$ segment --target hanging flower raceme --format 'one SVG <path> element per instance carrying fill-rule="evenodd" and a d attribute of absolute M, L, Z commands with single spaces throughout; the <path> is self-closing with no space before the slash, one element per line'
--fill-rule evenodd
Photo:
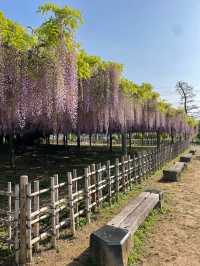
<path fill-rule="evenodd" d="M 58 63 L 50 60 L 41 60 L 38 58 L 30 59 L 30 55 L 19 53 L 16 49 L 0 46 L 1 53 L 0 62 L 1 67 L 0 72 L 0 127 L 4 134 L 8 134 L 12 132 L 22 132 L 27 128 L 31 129 L 36 127 L 47 132 L 54 130 L 59 131 L 69 131 L 76 126 L 77 112 L 77 102 L 78 94 L 77 87 L 76 58 L 75 53 L 66 53 L 63 57 L 65 60 Z M 37 56 L 32 53 L 32 57 Z M 34 74 L 32 71 L 34 68 Z"/>

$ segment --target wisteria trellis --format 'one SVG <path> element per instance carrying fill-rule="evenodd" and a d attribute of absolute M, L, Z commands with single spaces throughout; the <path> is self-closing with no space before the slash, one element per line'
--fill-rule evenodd
<path fill-rule="evenodd" d="M 66 43 L 65 32 L 61 32 L 61 39 L 51 46 L 47 46 L 46 50 L 36 45 L 23 50 L 17 49 L 14 45 L 1 41 L 1 33 L 0 36 L 0 135 L 12 135 L 18 133 L 22 134 L 28 130 L 37 129 L 48 135 L 51 132 L 61 133 L 65 134 L 69 132 L 87 133 L 108 132 L 161 132 L 191 135 L 195 133 L 196 127 L 189 124 L 183 113 L 177 111 L 173 113 L 161 111 L 155 98 L 147 99 L 142 101 L 136 97 L 130 97 L 121 89 L 122 71 L 119 65 L 111 62 L 104 63 L 103 66 L 96 66 L 89 77 L 85 78 L 78 76 L 78 66 L 77 62 L 78 54 L 78 48 L 70 36 L 70 45 L 75 47 L 69 48 Z M 53 5 L 54 9 L 58 10 L 57 16 L 62 13 L 62 9 L 58 8 Z M 56 18 L 53 23 L 62 21 Z M 5 24 L 0 23 L 0 29 Z M 73 10 L 69 9 L 70 15 Z M 58 23 L 58 30 L 60 26 Z"/>

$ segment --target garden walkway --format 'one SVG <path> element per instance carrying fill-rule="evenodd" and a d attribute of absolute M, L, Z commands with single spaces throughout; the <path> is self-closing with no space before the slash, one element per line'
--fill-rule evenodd
<path fill-rule="evenodd" d="M 151 234 L 145 244 L 142 258 L 138 265 L 145 266 L 200 266 L 200 190 L 200 149 L 185 172 L 180 183 L 162 184 L 160 186 L 168 191 L 169 199 L 168 205 L 171 209 L 170 213 L 163 216 L 161 218 L 156 224 Z"/>
<path fill-rule="evenodd" d="M 146 239 L 142 250 L 142 254 L 140 260 L 137 264 L 139 266 L 200 266 L 200 181 L 200 148 L 190 164 L 187 170 L 183 173 L 181 182 L 169 183 L 164 183 L 158 182 L 160 174 L 148 180 L 143 186 L 154 186 L 166 191 L 167 207 L 171 210 L 163 215 L 159 216 L 158 220 L 154 226 L 151 232 Z M 122 206 L 118 208 L 112 208 L 110 212 L 105 212 L 98 217 L 98 220 L 89 225 L 83 227 L 83 229 L 78 231 L 77 238 L 72 240 L 60 240 L 58 251 L 52 250 L 41 253 L 34 261 L 40 266 L 70 266 L 85 265 L 85 261 L 88 257 L 89 235 L 98 228 L 107 222 L 115 213 L 119 211 Z"/>

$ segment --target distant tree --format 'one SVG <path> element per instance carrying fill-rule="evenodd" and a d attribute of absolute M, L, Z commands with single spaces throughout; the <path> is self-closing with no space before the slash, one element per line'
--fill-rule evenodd
<path fill-rule="evenodd" d="M 194 104 L 194 100 L 195 96 L 196 96 L 194 92 L 194 88 L 191 86 L 186 82 L 182 81 L 178 81 L 176 85 L 176 89 L 179 94 L 181 98 L 180 100 L 181 104 L 183 107 L 186 114 L 191 115 L 192 115 L 194 111 L 198 109 L 198 106 Z"/>

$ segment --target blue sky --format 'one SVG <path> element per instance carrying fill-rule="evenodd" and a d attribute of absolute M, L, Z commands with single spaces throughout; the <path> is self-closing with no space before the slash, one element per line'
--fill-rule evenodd
<path fill-rule="evenodd" d="M 177 80 L 185 80 L 195 87 L 197 93 L 200 94 L 200 1 L 198 0 L 90 0 L 54 0 L 53 2 L 63 5 L 66 4 L 79 9 L 82 13 L 84 18 L 84 25 L 77 31 L 77 38 L 88 53 L 98 55 L 102 57 L 106 60 L 112 60 L 124 64 L 124 75 L 128 78 L 138 83 L 144 82 L 148 82 L 152 83 L 161 96 L 176 105 L 178 101 L 178 97 L 175 91 L 175 85 Z M 0 9 L 10 18 L 26 26 L 38 26 L 42 21 L 40 15 L 36 13 L 37 6 L 45 2 L 41 0 L 0 0 Z"/>

